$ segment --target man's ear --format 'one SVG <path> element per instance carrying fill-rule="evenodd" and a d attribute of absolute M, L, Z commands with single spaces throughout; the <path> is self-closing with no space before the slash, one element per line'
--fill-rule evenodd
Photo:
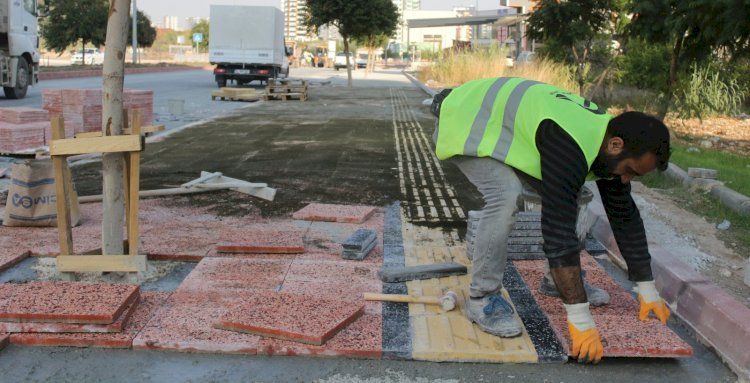
<path fill-rule="evenodd" d="M 610 155 L 615 156 L 620 155 L 624 149 L 624 142 L 622 138 L 618 137 L 610 137 L 605 142 L 605 152 Z"/>

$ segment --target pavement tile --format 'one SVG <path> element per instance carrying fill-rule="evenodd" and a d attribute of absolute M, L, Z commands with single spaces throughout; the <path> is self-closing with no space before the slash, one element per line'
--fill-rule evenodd
<path fill-rule="evenodd" d="M 250 289 L 259 289 L 272 290 L 277 288 L 284 280 L 284 276 L 289 268 L 292 260 L 265 260 L 249 258 L 220 258 L 205 258 L 194 268 L 177 289 L 178 292 L 221 292 L 230 294 Z"/>
<path fill-rule="evenodd" d="M 170 294 L 162 292 L 143 292 L 140 300 L 132 317 L 122 333 L 75 333 L 41 334 L 20 333 L 11 335 L 11 343 L 25 345 L 61 347 L 88 347 L 111 348 L 131 348 L 134 339 L 142 330 L 159 309 L 163 306 Z"/>
<path fill-rule="evenodd" d="M 123 313 L 112 324 L 89 324 L 67 323 L 19 322 L 0 322 L 0 332 L 9 333 L 117 333 L 122 332 L 129 321 L 135 312 L 141 297 L 137 297 L 129 305 Z"/>
<path fill-rule="evenodd" d="M 256 354 L 260 336 L 217 329 L 212 326 L 228 309 L 241 303 L 243 299 L 237 298 L 237 294 L 229 296 L 218 293 L 195 292 L 185 293 L 178 292 L 171 295 L 160 309 L 133 341 L 133 349 L 145 349 L 186 352 L 229 353 Z"/>
<path fill-rule="evenodd" d="M 366 314 L 344 328 L 327 341 L 324 345 L 319 346 L 272 338 L 261 338 L 258 349 L 258 354 L 273 356 L 313 356 L 380 359 L 383 353 L 382 346 L 383 342 L 382 335 L 383 319 L 382 315 Z"/>
<path fill-rule="evenodd" d="M 382 289 L 382 283 L 376 280 L 370 281 L 364 281 L 360 283 L 354 284 L 344 281 L 340 282 L 330 281 L 321 282 L 315 281 L 293 281 L 286 280 L 280 291 L 286 293 L 331 299 L 336 299 L 349 302 L 365 302 L 365 314 L 380 314 L 382 311 L 382 302 L 374 301 L 363 301 L 363 293 L 368 292 L 379 293 Z"/>
<path fill-rule="evenodd" d="M 31 282 L 22 284 L 5 283 L 0 285 L 0 320 L 14 322 L 52 322 L 106 324 L 114 322 L 130 304 L 134 300 L 138 298 L 140 292 L 139 285 L 96 283 L 70 282 Z"/>
<path fill-rule="evenodd" d="M 259 335 L 309 344 L 322 345 L 335 334 L 361 316 L 364 312 L 364 302 L 350 302 L 333 299 L 317 298 L 306 295 L 299 295 L 286 293 L 255 291 L 243 295 L 242 303 L 229 309 L 219 320 L 213 323 L 216 328 Z"/>
<path fill-rule="evenodd" d="M 343 205 L 315 203 L 311 203 L 302 209 L 292 214 L 294 219 L 313 221 L 344 222 L 342 223 L 363 223 L 375 212 L 376 208 L 371 206 Z"/>
<path fill-rule="evenodd" d="M 605 357 L 683 357 L 692 355 L 692 348 L 667 327 L 654 318 L 644 322 L 638 319 L 639 306 L 632 295 L 619 286 L 593 258 L 583 253 L 581 259 L 582 268 L 587 271 L 586 280 L 592 285 L 606 289 L 612 298 L 609 305 L 598 307 L 592 307 L 591 311 L 603 340 Z M 569 350 L 570 341 L 566 321 L 566 314 L 560 298 L 548 297 L 540 293 L 538 289 L 543 273 L 543 260 L 534 261 L 514 261 L 514 265 L 521 275 L 538 304 L 547 316 L 555 332 L 563 344 L 564 350 Z"/>
<path fill-rule="evenodd" d="M 305 232 L 302 230 L 281 230 L 250 227 L 252 228 L 227 228 L 223 230 L 220 235 L 220 241 L 216 247 L 217 251 L 229 253 L 301 253 L 305 251 L 303 237 Z"/>
<path fill-rule="evenodd" d="M 0 254 L 0 272 L 4 271 L 12 267 L 22 261 L 30 255 L 30 251 L 26 251 L 19 254 L 8 253 L 10 254 Z M 0 246 L 0 250 L 2 250 L 2 246 Z"/>
<path fill-rule="evenodd" d="M 328 262 L 322 261 L 294 260 L 286 276 L 285 281 L 312 281 L 325 282 L 348 283 L 353 286 L 371 281 L 378 281 L 377 272 L 379 269 L 379 265 L 343 260 Z"/>

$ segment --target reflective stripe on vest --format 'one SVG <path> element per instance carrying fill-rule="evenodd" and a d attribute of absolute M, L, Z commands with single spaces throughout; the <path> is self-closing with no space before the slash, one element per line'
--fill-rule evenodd
<path fill-rule="evenodd" d="M 438 130 L 434 136 L 436 144 L 436 155 L 440 160 L 459 155 L 494 158 L 541 180 L 541 166 L 535 139 L 539 124 L 546 119 L 553 120 L 573 138 L 582 150 L 590 168 L 599 150 L 610 116 L 589 101 L 562 89 L 536 81 L 517 78 L 496 78 L 471 81 L 453 90 L 442 104 Z"/>

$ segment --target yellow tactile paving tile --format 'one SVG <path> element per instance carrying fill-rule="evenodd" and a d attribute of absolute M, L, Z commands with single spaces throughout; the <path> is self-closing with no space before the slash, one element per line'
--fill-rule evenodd
<path fill-rule="evenodd" d="M 503 362 L 534 363 L 538 362 L 538 357 L 532 342 L 525 330 L 521 336 L 509 339 L 497 337 L 483 332 L 466 318 L 464 310 L 468 296 L 471 262 L 466 258 L 464 246 L 446 246 L 445 236 L 441 229 L 429 228 L 403 224 L 405 262 L 406 266 L 444 262 L 456 262 L 469 266 L 469 275 L 413 281 L 406 283 L 410 295 L 440 296 L 449 289 L 458 295 L 457 309 L 445 313 L 438 305 L 408 304 L 412 331 L 412 358 L 419 360 L 440 361 Z M 507 299 L 507 292 L 503 291 Z"/>

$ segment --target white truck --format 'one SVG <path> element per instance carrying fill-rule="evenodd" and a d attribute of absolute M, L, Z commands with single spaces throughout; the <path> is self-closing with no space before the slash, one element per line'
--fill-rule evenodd
<path fill-rule="evenodd" d="M 40 55 L 38 51 L 39 42 L 37 18 L 39 14 L 36 0 L 0 0 L 0 81 L 7 99 L 20 99 L 25 97 L 29 85 L 35 85 L 38 81 Z"/>
<path fill-rule="evenodd" d="M 265 82 L 270 78 L 287 77 L 289 72 L 288 52 L 284 42 L 284 15 L 280 9 L 270 6 L 244 6 L 210 5 L 209 41 L 209 62 L 216 66 L 213 71 L 218 87 L 225 87 L 228 81 L 234 80 L 237 85 L 243 85 L 254 80 Z"/>

